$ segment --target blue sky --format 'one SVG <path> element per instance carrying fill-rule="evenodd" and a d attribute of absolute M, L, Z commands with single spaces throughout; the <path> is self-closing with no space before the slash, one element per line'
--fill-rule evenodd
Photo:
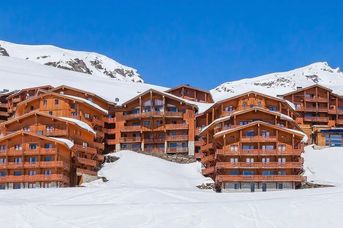
<path fill-rule="evenodd" d="M 104 54 L 124 64 L 137 68 L 146 82 L 170 87 L 185 83 L 208 89 L 212 88 L 223 82 L 260 75 L 271 72 L 288 70 L 318 61 L 328 61 L 332 67 L 342 66 L 343 40 L 343 24 L 342 1 L 264 1 L 166 1 L 100 1 L 40 1 L 1 1 L 0 12 L 0 39 L 18 43 L 37 44 L 51 44 L 70 49 L 93 51 Z"/>

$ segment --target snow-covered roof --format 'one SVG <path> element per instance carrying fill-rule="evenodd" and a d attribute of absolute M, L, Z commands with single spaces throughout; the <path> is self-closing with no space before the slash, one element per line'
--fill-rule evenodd
<path fill-rule="evenodd" d="M 51 137 L 47 137 L 57 141 L 59 141 L 63 143 L 69 147 L 71 149 L 74 145 L 74 144 L 71 140 L 63 138 Z"/>
<path fill-rule="evenodd" d="M 91 127 L 86 123 L 80 120 L 74 119 L 75 118 L 63 117 L 58 117 L 60 118 L 68 121 L 73 122 L 79 126 L 80 127 L 90 132 L 91 132 L 95 135 L 96 133 L 92 127 Z"/>
<path fill-rule="evenodd" d="M 107 114 L 108 114 L 108 110 L 107 110 L 103 108 L 91 101 L 84 98 L 70 95 L 63 94 L 62 96 L 70 97 L 71 98 L 82 101 L 82 102 L 86 103 L 95 108 Z"/>

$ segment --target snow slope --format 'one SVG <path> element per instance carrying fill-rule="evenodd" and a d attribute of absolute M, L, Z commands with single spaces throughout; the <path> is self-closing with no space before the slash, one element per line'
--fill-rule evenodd
<path fill-rule="evenodd" d="M 6 89 L 13 90 L 49 84 L 53 86 L 67 85 L 94 93 L 110 101 L 115 102 L 117 97 L 120 100 L 116 103 L 120 104 L 151 88 L 161 91 L 167 90 L 168 88 L 142 83 L 136 83 L 114 80 L 107 77 L 95 77 L 91 78 L 86 74 L 54 68 L 37 63 L 17 58 L 0 56 L 0 90 Z"/>
<path fill-rule="evenodd" d="M 0 40 L 0 56 L 9 56 L 31 61 L 41 64 L 55 67 L 67 70 L 75 71 L 98 77 L 113 78 L 121 81 L 136 82 L 143 82 L 143 80 L 137 72 L 137 70 L 119 63 L 112 59 L 100 54 L 92 52 L 88 52 L 69 50 L 50 45 L 24 45 L 12 43 Z"/>
<path fill-rule="evenodd" d="M 208 180 L 201 176 L 198 163 L 185 165 L 171 163 L 157 158 L 126 151 L 117 154 L 120 158 L 116 163 L 107 164 L 100 172 L 108 178 L 109 182 L 103 183 L 95 182 L 83 188 L 47 189 L 28 189 L 0 191 L 0 219 L 1 227 L 22 227 L 27 228 L 46 227 L 72 228 L 79 227 L 85 228 L 92 227 L 131 227 L 177 228 L 190 227 L 203 228 L 222 227 L 277 228 L 308 227 L 315 228 L 323 227 L 338 228 L 342 227 L 343 219 L 341 215 L 343 208 L 343 187 L 339 187 L 273 192 L 239 193 L 228 193 L 218 194 L 212 191 L 198 189 L 194 186 Z M 316 171 L 311 178 L 317 179 L 331 177 L 334 184 L 343 183 L 341 166 L 343 158 L 343 148 L 337 148 L 314 151 L 307 147 L 305 165 Z M 334 172 L 326 171 L 329 164 Z M 335 158 L 338 162 L 332 163 Z"/>
<path fill-rule="evenodd" d="M 318 62 L 306 66 L 285 72 L 280 72 L 268 74 L 262 76 L 224 83 L 212 90 L 211 93 L 215 101 L 221 100 L 231 96 L 237 95 L 237 94 L 250 91 L 255 91 L 268 94 L 274 96 L 284 94 L 295 90 L 299 87 L 306 87 L 315 84 L 319 84 L 328 87 L 337 93 L 343 95 L 343 74 L 339 68 L 334 69 L 329 66 L 327 62 Z"/>

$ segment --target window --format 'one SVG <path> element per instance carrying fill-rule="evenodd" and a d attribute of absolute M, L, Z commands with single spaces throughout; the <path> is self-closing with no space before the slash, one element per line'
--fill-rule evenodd
<path fill-rule="evenodd" d="M 47 149 L 48 149 L 52 148 L 52 144 L 50 143 L 46 143 L 45 145 L 44 143 L 44 148 Z"/>
<path fill-rule="evenodd" d="M 75 103 L 71 103 L 70 106 L 71 109 L 76 109 L 76 104 Z"/>
<path fill-rule="evenodd" d="M 51 170 L 44 170 L 43 174 L 44 172 L 44 175 L 51 175 L 52 174 Z"/>
<path fill-rule="evenodd" d="M 245 135 L 245 136 L 250 137 L 254 136 L 255 134 L 254 130 L 250 130 L 246 132 Z"/>
<path fill-rule="evenodd" d="M 240 125 L 242 126 L 243 125 L 249 124 L 249 122 L 247 121 L 240 121 Z"/>
<path fill-rule="evenodd" d="M 54 102 L 56 106 L 57 105 L 59 104 L 59 100 L 57 99 L 56 98 Z"/>
<path fill-rule="evenodd" d="M 31 176 L 36 175 L 37 171 L 36 173 L 36 170 L 29 170 L 28 175 Z"/>
<path fill-rule="evenodd" d="M 274 106 L 270 105 L 269 108 L 270 111 L 277 111 L 277 110 L 276 106 Z"/>
<path fill-rule="evenodd" d="M 254 171 L 247 170 L 243 170 L 242 174 L 245 175 L 254 175 Z"/>
<path fill-rule="evenodd" d="M 238 145 L 231 145 L 230 147 L 230 151 L 235 152 L 239 151 L 238 150 Z"/>
<path fill-rule="evenodd" d="M 14 146 L 15 150 L 22 150 L 22 148 L 21 144 L 18 144 Z"/>
<path fill-rule="evenodd" d="M 265 163 L 269 163 L 270 162 L 270 158 L 262 158 L 262 162 Z"/>
<path fill-rule="evenodd" d="M 233 163 L 238 163 L 238 158 L 230 158 L 230 162 Z"/>
<path fill-rule="evenodd" d="M 237 170 L 230 170 L 230 175 L 239 175 L 239 171 Z"/>
<path fill-rule="evenodd" d="M 224 108 L 225 111 L 230 112 L 234 111 L 234 110 L 233 106 L 228 106 Z"/>
<path fill-rule="evenodd" d="M 14 183 L 13 185 L 13 189 L 20 189 L 21 188 L 21 184 L 19 183 Z"/>
<path fill-rule="evenodd" d="M 262 105 L 261 101 L 258 101 L 258 105 L 257 103 L 258 107 L 262 107 Z"/>
<path fill-rule="evenodd" d="M 52 157 L 50 156 L 46 156 L 46 158 L 45 156 L 43 160 L 46 161 L 52 161 Z"/>
<path fill-rule="evenodd" d="M 281 144 L 279 145 L 278 146 L 278 151 L 283 152 L 286 150 L 286 145 L 282 144 Z"/>
<path fill-rule="evenodd" d="M 20 157 L 16 157 L 15 159 L 14 157 L 14 162 L 17 163 L 21 163 L 22 162 L 22 158 Z"/>
<path fill-rule="evenodd" d="M 255 149 L 253 145 L 244 145 L 242 146 L 243 150 L 250 150 Z"/>
<path fill-rule="evenodd" d="M 275 148 L 273 144 L 269 144 L 271 145 L 262 145 L 262 150 L 274 150 L 274 148 Z"/>
<path fill-rule="evenodd" d="M 246 162 L 249 163 L 254 163 L 254 158 L 246 158 Z"/>
<path fill-rule="evenodd" d="M 35 157 L 29 157 L 29 162 L 31 163 L 35 163 L 37 160 L 37 158 Z"/>
<path fill-rule="evenodd" d="M 0 190 L 2 190 L 6 189 L 6 185 L 5 184 L 1 184 L 0 186 Z"/>
<path fill-rule="evenodd" d="M 265 176 L 267 176 L 274 175 L 274 171 L 268 170 L 264 170 L 263 172 L 262 170 L 262 175 Z"/>
<path fill-rule="evenodd" d="M 269 137 L 270 136 L 270 132 L 266 130 L 262 130 L 261 132 L 261 136 L 264 137 Z"/>
<path fill-rule="evenodd" d="M 6 158 L 0 158 L 0 164 L 2 164 L 6 163 Z"/>
<path fill-rule="evenodd" d="M 286 175 L 286 171 L 284 170 L 279 170 L 278 174 L 281 175 Z"/>
<path fill-rule="evenodd" d="M 48 112 L 49 115 L 53 115 L 53 112 L 51 111 Z"/>
<path fill-rule="evenodd" d="M 6 145 L 0 145 L 0 152 L 2 152 L 6 151 L 6 147 L 7 149 Z"/>
<path fill-rule="evenodd" d="M 143 121 L 143 125 L 146 126 L 150 126 L 150 121 L 145 121 L 147 120 Z"/>
<path fill-rule="evenodd" d="M 22 175 L 22 171 L 14 171 L 13 175 L 14 173 L 14 176 L 21 176 Z"/>
<path fill-rule="evenodd" d="M 23 127 L 23 131 L 28 132 L 30 132 L 30 128 L 28 127 Z"/>
<path fill-rule="evenodd" d="M 85 118 L 89 118 L 88 119 L 90 118 L 90 114 L 86 113 L 84 114 Z"/>
<path fill-rule="evenodd" d="M 87 142 L 83 142 L 82 144 L 83 148 L 84 148 L 88 147 L 88 143 Z"/>
<path fill-rule="evenodd" d="M 6 176 L 6 172 L 4 171 L 0 171 L 0 176 Z"/>
<path fill-rule="evenodd" d="M 29 144 L 29 148 L 30 150 L 34 150 L 37 149 L 37 144 L 31 144 L 33 143 Z"/>
<path fill-rule="evenodd" d="M 325 142 L 327 146 L 335 147 L 339 147 L 343 145 L 342 141 L 343 139 L 342 135 L 338 134 L 325 134 Z"/>
<path fill-rule="evenodd" d="M 286 158 L 285 157 L 282 157 L 278 158 L 278 163 L 286 163 Z"/>
<path fill-rule="evenodd" d="M 71 115 L 74 116 L 78 116 L 77 112 L 72 112 Z"/>
<path fill-rule="evenodd" d="M 243 102 L 242 107 L 245 108 L 246 108 L 247 104 L 246 102 Z"/>
<path fill-rule="evenodd" d="M 47 100 L 45 98 L 43 101 L 43 105 L 46 106 L 47 106 Z"/>
<path fill-rule="evenodd" d="M 34 110 L 34 106 L 31 105 L 30 108 L 31 112 L 32 111 Z"/>

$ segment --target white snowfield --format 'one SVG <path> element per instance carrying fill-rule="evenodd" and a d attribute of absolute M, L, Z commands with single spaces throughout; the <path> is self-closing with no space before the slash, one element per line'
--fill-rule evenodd
<path fill-rule="evenodd" d="M 108 72 L 112 74 L 112 80 L 115 80 L 131 82 L 143 82 L 143 80 L 138 73 L 136 69 L 123 65 L 108 57 L 94 52 L 77 51 L 60 48 L 52 45 L 31 45 L 17 44 L 0 40 L 0 47 L 4 48 L 10 57 L 18 58 L 38 63 L 44 65 L 44 64 L 55 63 L 59 67 L 63 67 L 70 70 L 72 68 L 70 64 L 74 63 L 78 60 L 84 62 L 85 68 L 82 66 L 82 72 L 92 74 L 87 77 L 102 77 L 109 78 Z M 86 72 L 88 68 L 90 72 Z"/>
<path fill-rule="evenodd" d="M 320 227 L 341 228 L 343 221 L 341 213 L 343 209 L 343 171 L 342 167 L 343 157 L 343 148 L 338 148 L 314 150 L 307 146 L 305 156 L 305 167 L 310 167 L 312 173 L 309 178 L 318 181 L 327 181 L 338 186 L 336 187 L 300 190 L 290 190 L 275 192 L 241 193 L 216 193 L 210 190 L 199 190 L 195 185 L 210 181 L 200 174 L 200 164 L 196 163 L 184 165 L 168 162 L 157 158 L 128 151 L 123 151 L 115 154 L 121 158 L 114 163 L 106 164 L 100 173 L 108 178 L 109 182 L 103 183 L 98 180 L 83 188 L 0 190 L 0 219 L 1 227 L 23 227 L 27 228 L 48 227 L 70 228 L 77 227 L 128 227 L 132 228 L 149 227 L 159 228 L 164 227 L 197 227 L 201 228 L 224 227 L 236 228 L 247 227 L 271 228 L 280 227 L 294 227 L 313 228 Z"/>

